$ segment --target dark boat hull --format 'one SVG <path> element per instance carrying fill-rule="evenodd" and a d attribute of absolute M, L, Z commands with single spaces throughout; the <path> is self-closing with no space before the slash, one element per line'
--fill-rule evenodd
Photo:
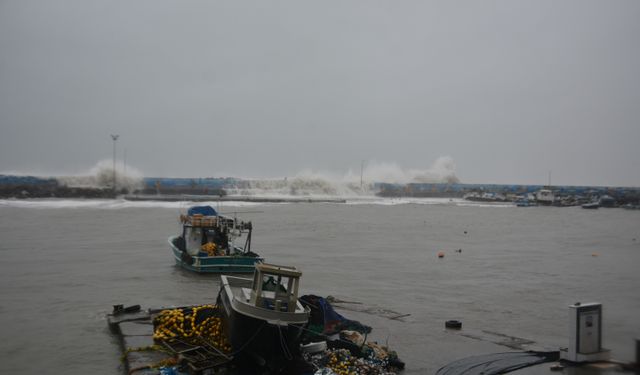
<path fill-rule="evenodd" d="M 304 328 L 304 324 L 278 324 L 245 315 L 233 309 L 229 298 L 225 292 L 221 290 L 217 303 L 223 306 L 227 333 L 232 346 L 234 355 L 244 357 L 261 366 L 266 367 L 273 371 L 278 370 L 286 366 L 287 362 L 300 355 L 300 341 Z"/>

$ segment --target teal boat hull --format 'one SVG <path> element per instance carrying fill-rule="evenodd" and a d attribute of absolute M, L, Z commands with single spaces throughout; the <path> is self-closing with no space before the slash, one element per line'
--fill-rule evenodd
<path fill-rule="evenodd" d="M 227 273 L 253 273 L 257 263 L 261 263 L 264 259 L 260 257 L 242 255 L 241 251 L 237 250 L 238 254 L 227 256 L 185 256 L 185 253 L 176 247 L 174 243 L 177 236 L 169 237 L 168 241 L 177 265 L 188 270 L 199 273 L 216 273 L 220 274 Z"/>

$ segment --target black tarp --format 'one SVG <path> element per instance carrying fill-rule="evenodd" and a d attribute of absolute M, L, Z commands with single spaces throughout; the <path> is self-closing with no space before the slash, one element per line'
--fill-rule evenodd
<path fill-rule="evenodd" d="M 209 206 L 194 206 L 188 209 L 188 216 L 192 216 L 196 214 L 200 214 L 204 216 L 217 216 L 217 213 L 213 207 Z"/>

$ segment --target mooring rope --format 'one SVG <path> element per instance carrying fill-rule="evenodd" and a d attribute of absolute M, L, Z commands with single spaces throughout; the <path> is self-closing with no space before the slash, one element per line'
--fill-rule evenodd
<path fill-rule="evenodd" d="M 282 328 L 279 321 L 278 320 L 277 324 L 279 335 L 279 339 L 281 347 L 286 359 L 288 360 L 292 360 L 293 359 L 293 355 L 292 354 L 289 350 L 288 346 L 282 332 Z M 287 327 L 289 327 L 289 324 L 287 324 Z"/>

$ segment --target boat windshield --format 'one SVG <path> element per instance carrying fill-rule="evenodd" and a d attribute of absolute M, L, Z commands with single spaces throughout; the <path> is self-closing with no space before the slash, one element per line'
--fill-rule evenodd
<path fill-rule="evenodd" d="M 300 272 L 294 269 L 288 269 L 270 265 L 262 264 L 256 265 L 256 271 L 254 274 L 252 296 L 252 301 L 256 306 L 281 311 L 293 311 L 296 305 Z"/>

